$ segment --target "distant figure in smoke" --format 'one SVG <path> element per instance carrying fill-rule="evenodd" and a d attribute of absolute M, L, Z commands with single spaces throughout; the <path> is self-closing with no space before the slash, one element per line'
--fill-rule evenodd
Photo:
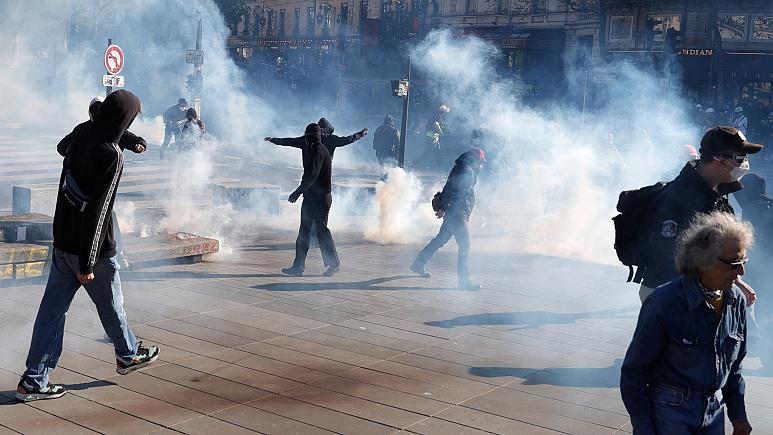
<path fill-rule="evenodd" d="M 291 267 L 282 269 L 283 273 L 293 276 L 302 276 L 305 269 L 305 262 L 309 247 L 309 239 L 312 226 L 315 227 L 324 264 L 328 267 L 323 276 L 329 277 L 334 275 L 340 270 L 340 262 L 331 233 L 327 226 L 329 214 L 332 203 L 331 185 L 332 163 L 329 151 L 321 143 L 321 130 L 318 124 L 309 124 L 306 128 L 304 136 L 307 145 L 302 149 L 304 173 L 299 186 L 288 198 L 289 202 L 295 203 L 302 194 L 304 198 L 301 209 L 301 216 L 300 227 L 296 243 L 295 259 Z"/>
<path fill-rule="evenodd" d="M 700 143 L 700 160 L 688 162 L 677 177 L 666 185 L 648 208 L 645 232 L 647 237 L 647 251 L 648 262 L 644 265 L 640 265 L 635 282 L 641 282 L 640 297 L 643 302 L 655 288 L 672 280 L 679 276 L 674 260 L 674 250 L 676 241 L 696 214 L 717 211 L 735 213 L 726 195 L 739 190 L 744 186 L 738 182 L 750 169 L 747 155 L 757 153 L 762 149 L 762 145 L 750 143 L 738 129 L 731 127 L 716 127 L 707 131 Z M 747 293 L 747 298 L 752 298 L 753 290 L 739 279 L 738 285 Z"/>
<path fill-rule="evenodd" d="M 426 167 L 433 168 L 438 167 L 441 163 L 442 156 L 441 147 L 441 138 L 447 132 L 446 119 L 447 115 L 450 111 L 449 107 L 445 105 L 441 105 L 432 120 L 425 133 L 425 137 L 428 138 L 429 142 L 427 149 L 423 155 L 418 160 Z"/>
<path fill-rule="evenodd" d="M 433 206 L 436 210 L 436 216 L 444 219 L 439 232 L 419 254 L 409 269 L 428 279 L 431 275 L 426 268 L 427 263 L 437 251 L 449 241 L 452 235 L 455 239 L 458 247 L 458 256 L 457 271 L 459 288 L 466 290 L 479 290 L 481 286 L 470 281 L 470 240 L 468 222 L 475 204 L 475 185 L 486 161 L 484 151 L 479 148 L 473 148 L 459 157 L 450 173 L 444 188 L 433 200 Z"/>
<path fill-rule="evenodd" d="M 71 145 L 80 137 L 84 135 L 89 131 L 98 112 L 102 105 L 102 99 L 98 97 L 91 100 L 88 110 L 89 114 L 89 120 L 82 122 L 75 127 L 72 132 L 65 136 L 57 145 L 57 151 L 62 157 L 66 157 Z M 135 153 L 143 153 L 147 148 L 147 143 L 143 138 L 136 135 L 127 130 L 121 137 L 118 143 L 119 147 L 123 150 L 128 149 Z M 123 251 L 123 240 L 116 214 L 114 211 L 111 215 L 117 249 L 116 260 L 121 268 L 129 268 L 131 263 L 125 255 Z"/>
<path fill-rule="evenodd" d="M 398 159 L 398 154 L 400 143 L 400 134 L 395 125 L 395 119 L 390 115 L 386 115 L 381 126 L 378 127 L 374 134 L 373 141 L 373 145 L 379 164 L 383 167 L 393 167 L 397 165 Z"/>
<path fill-rule="evenodd" d="M 201 139 L 205 132 L 205 123 L 199 118 L 195 109 L 190 107 L 186 112 L 186 121 L 181 129 L 180 138 L 180 143 L 178 147 L 178 152 L 188 151 L 199 147 Z"/>
<path fill-rule="evenodd" d="M 181 125 L 186 119 L 188 104 L 184 98 L 180 98 L 177 105 L 172 106 L 163 113 L 163 121 L 165 126 L 164 139 L 159 152 L 160 159 L 164 159 L 164 152 L 171 147 L 171 139 L 175 137 L 175 143 L 179 148 L 180 144 Z"/>
<path fill-rule="evenodd" d="M 343 147 L 361 139 L 367 134 L 368 129 L 364 128 L 360 131 L 348 136 L 341 137 L 333 134 L 334 128 L 332 124 L 325 118 L 321 118 L 316 125 L 320 126 L 321 132 L 321 141 L 328 151 L 332 160 L 336 148 Z M 303 149 L 307 147 L 306 136 L 299 136 L 301 137 L 289 138 L 265 137 L 266 141 L 282 146 L 288 146 L 296 148 Z"/>
<path fill-rule="evenodd" d="M 737 106 L 734 111 L 735 111 L 735 115 L 732 122 L 732 125 L 739 130 L 745 135 L 747 134 L 748 126 L 748 118 L 744 114 L 744 110 L 742 106 Z"/>
<path fill-rule="evenodd" d="M 742 363 L 747 353 L 747 334 L 746 297 L 734 284 L 744 272 L 744 266 L 748 259 L 747 250 L 754 242 L 753 231 L 750 224 L 737 222 L 732 214 L 713 212 L 696 216 L 691 225 L 678 239 L 676 261 L 679 273 L 678 277 L 655 290 L 642 305 L 635 330 L 621 367 L 620 390 L 625 407 L 629 414 L 634 434 L 695 434 L 716 435 L 725 434 L 725 407 L 735 435 L 747 435 L 752 431 L 745 408 L 745 386 Z"/>
<path fill-rule="evenodd" d="M 22 376 L 15 394 L 16 400 L 27 401 L 58 398 L 66 393 L 65 386 L 49 384 L 49 375 L 55 368 L 61 355 L 66 314 L 77 291 L 83 286 L 96 306 L 100 320 L 115 349 L 117 373 L 124 375 L 155 362 L 160 350 L 155 346 L 143 347 L 133 334 L 124 310 L 121 283 L 114 257 L 116 252 L 112 222 L 110 218 L 123 168 L 123 154 L 117 144 L 140 111 L 140 100 L 129 91 L 119 90 L 109 95 L 100 108 L 89 130 L 75 139 L 67 150 L 60 182 L 53 225 L 54 247 L 51 270 L 32 331 L 32 338 L 26 362 L 26 370 Z"/>

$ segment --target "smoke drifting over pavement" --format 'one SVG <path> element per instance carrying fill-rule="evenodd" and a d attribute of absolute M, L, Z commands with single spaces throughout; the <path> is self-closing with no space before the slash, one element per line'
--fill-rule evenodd
<path fill-rule="evenodd" d="M 490 229 L 501 234 L 521 233 L 525 238 L 521 249 L 526 252 L 614 263 L 612 218 L 618 192 L 664 179 L 686 161 L 681 154 L 682 144 L 693 143 L 700 133 L 687 121 L 686 111 L 689 105 L 674 93 L 664 92 L 656 76 L 627 65 L 611 65 L 616 78 L 607 84 L 608 103 L 591 115 L 555 102 L 539 112 L 525 107 L 512 81 L 503 78 L 496 73 L 494 63 L 495 48 L 486 42 L 473 38 L 453 39 L 449 31 L 434 31 L 412 51 L 416 67 L 436 83 L 443 102 L 453 107 L 462 123 L 458 128 L 469 132 L 476 127 L 489 132 L 484 147 L 501 149 L 499 158 L 505 158 L 512 170 L 510 174 L 499 173 L 492 183 L 478 187 L 478 195 L 488 211 L 487 221 Z"/>

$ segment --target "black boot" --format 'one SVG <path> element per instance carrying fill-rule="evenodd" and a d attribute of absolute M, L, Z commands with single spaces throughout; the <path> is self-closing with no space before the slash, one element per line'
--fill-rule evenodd
<path fill-rule="evenodd" d="M 284 268 L 281 270 L 284 274 L 298 277 L 303 275 L 304 271 L 304 270 L 296 266 L 290 266 L 292 267 Z"/>
<path fill-rule="evenodd" d="M 482 288 L 481 284 L 474 283 L 469 280 L 469 278 L 463 278 L 459 280 L 458 288 L 461 290 L 476 291 L 483 289 Z"/>
<path fill-rule="evenodd" d="M 410 270 L 416 273 L 422 277 L 423 278 L 429 278 L 431 277 L 431 273 L 426 269 L 426 264 L 419 263 L 417 259 L 416 261 L 414 261 L 410 267 Z"/>

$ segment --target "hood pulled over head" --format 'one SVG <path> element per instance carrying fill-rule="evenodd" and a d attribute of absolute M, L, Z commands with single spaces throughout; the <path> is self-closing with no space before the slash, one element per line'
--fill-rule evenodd
<path fill-rule="evenodd" d="M 333 134 L 334 130 L 334 126 L 327 119 L 323 117 L 317 123 L 321 130 L 321 134 L 325 136 L 327 136 Z"/>
<path fill-rule="evenodd" d="M 126 90 L 119 90 L 110 94 L 103 102 L 94 120 L 92 131 L 96 133 L 98 138 L 107 142 L 117 143 L 139 113 L 141 105 L 139 98 L 132 93 Z"/>

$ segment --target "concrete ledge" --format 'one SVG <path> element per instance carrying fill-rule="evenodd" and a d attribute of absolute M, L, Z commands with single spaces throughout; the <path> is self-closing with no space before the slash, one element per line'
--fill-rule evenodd
<path fill-rule="evenodd" d="M 270 184 L 250 183 L 246 183 L 238 181 L 222 181 L 211 185 L 213 190 L 213 203 L 216 205 L 231 204 L 235 210 L 256 210 L 259 216 L 278 216 L 280 213 L 280 187 Z"/>
<path fill-rule="evenodd" d="M 124 237 L 123 250 L 128 259 L 133 263 L 132 269 L 136 269 L 173 262 L 178 262 L 182 259 L 187 259 L 187 263 L 200 261 L 204 255 L 219 252 L 219 241 L 215 239 L 200 237 L 192 234 L 179 232 L 169 235 L 162 235 L 150 237 Z"/>
<path fill-rule="evenodd" d="M 46 274 L 51 252 L 50 246 L 32 244 L 18 243 L 10 243 L 0 242 L 0 281 L 15 280 L 33 278 L 41 278 Z"/>
<path fill-rule="evenodd" d="M 26 185 L 13 185 L 12 214 L 17 215 L 33 213 L 39 213 L 50 216 L 54 215 L 56 204 L 58 189 L 58 184 L 30 184 Z"/>
<path fill-rule="evenodd" d="M 48 241 L 53 240 L 53 218 L 49 216 L 37 213 L 32 213 L 28 214 L 0 216 L 0 242 Z"/>

